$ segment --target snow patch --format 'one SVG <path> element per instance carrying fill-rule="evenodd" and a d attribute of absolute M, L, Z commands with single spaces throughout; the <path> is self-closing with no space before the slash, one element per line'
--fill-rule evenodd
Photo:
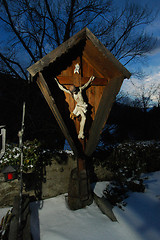
<path fill-rule="evenodd" d="M 99 239 L 104 240 L 113 240 L 117 239 L 122 240 L 159 240 L 160 232 L 160 171 L 159 171 L 147 174 L 143 174 L 144 182 L 146 186 L 145 193 L 130 193 L 130 197 L 126 199 L 127 205 L 123 211 L 117 207 L 113 207 L 113 211 L 118 221 L 119 222 L 113 222 L 105 215 L 101 213 L 101 212 L 95 203 L 83 209 L 72 211 L 68 208 L 65 198 L 65 194 L 47 200 L 34 202 L 30 204 L 31 212 L 31 231 L 33 236 L 33 240 L 83 240 L 95 240 Z M 103 195 L 103 191 L 106 187 L 107 181 L 94 184 L 93 188 L 96 194 L 101 197 Z M 9 208 L 5 209 L 0 209 L 0 217 L 2 218 Z"/>

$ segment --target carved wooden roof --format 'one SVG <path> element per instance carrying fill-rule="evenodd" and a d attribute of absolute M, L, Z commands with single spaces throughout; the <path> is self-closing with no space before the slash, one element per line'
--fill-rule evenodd
<path fill-rule="evenodd" d="M 83 52 L 83 56 L 85 57 L 87 61 L 91 63 L 93 67 L 95 67 L 98 72 L 105 78 L 107 77 L 112 78 L 116 75 L 123 75 L 125 79 L 126 78 L 129 78 L 131 75 L 129 71 L 116 59 L 113 55 L 95 36 L 88 28 L 84 28 L 79 32 L 62 44 L 45 56 L 27 69 L 33 78 L 38 72 L 45 70 L 44 69 L 46 68 L 51 64 L 57 61 L 62 57 L 64 58 L 64 55 L 68 54 L 72 51 L 70 50 L 76 51 L 80 45 L 81 47 L 81 51 Z"/>

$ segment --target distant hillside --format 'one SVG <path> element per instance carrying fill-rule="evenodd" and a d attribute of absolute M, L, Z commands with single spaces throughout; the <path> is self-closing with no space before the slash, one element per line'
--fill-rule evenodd
<path fill-rule="evenodd" d="M 156 140 L 160 140 L 160 108 L 158 107 L 154 107 L 148 111 L 143 111 L 143 109 L 136 107 L 132 107 L 124 104 L 116 103 L 115 103 L 112 108 L 106 127 L 102 134 L 102 140 L 107 143 L 114 142 L 120 142 L 128 140 L 150 140 L 154 139 Z"/>

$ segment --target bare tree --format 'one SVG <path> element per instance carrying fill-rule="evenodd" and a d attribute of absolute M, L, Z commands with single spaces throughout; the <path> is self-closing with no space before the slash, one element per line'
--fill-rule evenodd
<path fill-rule="evenodd" d="M 0 42 L 0 57 L 4 67 L 5 66 L 15 75 L 26 79 L 27 77 L 25 69 L 34 62 L 38 60 L 48 53 L 81 29 L 87 25 L 91 30 L 119 60 L 123 60 L 123 63 L 126 64 L 136 58 L 142 56 L 156 45 L 156 41 L 152 36 L 148 36 L 143 30 L 143 27 L 150 23 L 154 20 L 153 15 L 153 11 L 146 7 L 143 8 L 133 4 L 126 4 L 120 11 L 120 5 L 115 8 L 113 3 L 115 1 L 105 0 L 84 0 L 86 1 L 80 0 L 36 0 L 0 0 L 0 21 L 1 31 L 4 35 L 4 40 Z"/>
<path fill-rule="evenodd" d="M 115 10 L 115 13 L 111 15 L 109 20 L 105 18 L 104 24 L 97 26 L 96 34 L 101 37 L 106 46 L 119 60 L 123 60 L 125 66 L 127 64 L 135 58 L 140 57 L 149 52 L 155 47 L 156 43 L 156 39 L 154 39 L 152 35 L 148 35 L 144 30 L 144 27 L 154 21 L 157 13 L 153 14 L 153 10 L 146 6 L 142 7 L 133 3 L 126 3 L 123 9 L 119 9 L 120 6 L 117 6 L 118 10 Z"/>
<path fill-rule="evenodd" d="M 159 90 L 158 97 L 158 106 L 160 109 L 160 92 Z"/>
<path fill-rule="evenodd" d="M 132 83 L 134 87 L 135 91 L 134 95 L 135 97 L 134 102 L 133 100 L 132 104 L 134 107 L 138 107 L 142 108 L 145 113 L 147 109 L 153 105 L 158 105 L 159 95 L 160 88 L 160 84 L 158 84 L 152 83 L 148 85 L 146 82 L 143 81 L 138 85 Z"/>
<path fill-rule="evenodd" d="M 160 83 L 157 88 L 157 92 L 156 90 L 157 93 L 155 97 L 155 101 L 157 102 L 157 107 L 160 108 Z"/>

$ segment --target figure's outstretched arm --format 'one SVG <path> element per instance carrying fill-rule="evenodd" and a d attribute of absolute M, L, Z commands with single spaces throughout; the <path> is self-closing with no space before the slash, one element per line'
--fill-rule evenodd
<path fill-rule="evenodd" d="M 79 88 L 82 90 L 83 90 L 89 86 L 89 84 L 91 84 L 95 78 L 94 76 L 91 76 L 87 83 L 85 84 L 81 87 Z"/>
<path fill-rule="evenodd" d="M 57 83 L 59 88 L 63 91 L 68 93 L 71 94 L 71 92 L 62 85 L 60 84 L 57 78 L 54 78 Z"/>

